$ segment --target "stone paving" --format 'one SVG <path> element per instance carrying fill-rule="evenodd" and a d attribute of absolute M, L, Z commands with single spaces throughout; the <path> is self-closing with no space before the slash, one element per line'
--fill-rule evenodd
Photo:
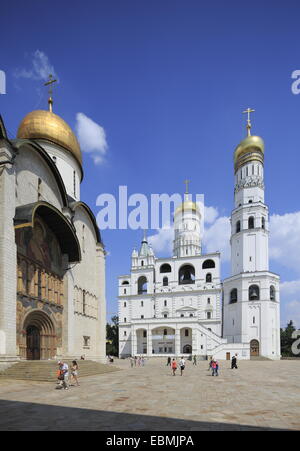
<path fill-rule="evenodd" d="M 173 378 L 170 368 L 165 366 L 165 360 L 148 360 L 145 367 L 130 368 L 129 361 L 116 361 L 115 365 L 122 371 L 82 378 L 80 387 L 72 387 L 67 391 L 55 389 L 55 384 L 36 382 L 5 380 L 0 380 L 0 430 L 93 430 L 116 431 L 155 431 L 244 430 L 289 429 L 300 430 L 300 361 L 240 361 L 238 370 L 231 370 L 228 362 L 221 362 L 220 377 L 212 377 L 207 369 L 207 362 L 201 362 L 195 367 L 189 361 L 182 378 L 179 373 Z"/>

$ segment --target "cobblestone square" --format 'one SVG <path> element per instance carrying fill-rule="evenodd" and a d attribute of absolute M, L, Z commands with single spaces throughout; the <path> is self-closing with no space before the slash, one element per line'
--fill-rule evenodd
<path fill-rule="evenodd" d="M 207 362 L 199 362 L 196 367 L 189 361 L 182 377 L 178 371 L 174 378 L 163 359 L 153 359 L 146 362 L 145 367 L 131 368 L 128 360 L 116 361 L 115 366 L 119 367 L 120 371 L 82 378 L 80 387 L 72 387 L 67 391 L 54 389 L 56 384 L 10 380 L 0 380 L 0 430 L 93 430 L 116 431 L 151 431 L 246 430 L 277 429 L 300 430 L 300 390 L 299 383 L 300 361 L 240 361 L 238 370 L 230 370 L 230 362 L 221 361 L 220 377 L 212 377 L 207 368 Z"/>

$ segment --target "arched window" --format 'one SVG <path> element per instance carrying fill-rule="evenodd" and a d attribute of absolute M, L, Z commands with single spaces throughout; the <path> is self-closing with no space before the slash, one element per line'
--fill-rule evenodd
<path fill-rule="evenodd" d="M 207 312 L 207 319 L 211 319 L 211 312 Z"/>
<path fill-rule="evenodd" d="M 126 294 L 126 289 L 124 289 L 124 294 Z"/>
<path fill-rule="evenodd" d="M 189 316 L 192 317 L 194 316 L 192 312 Z"/>
<path fill-rule="evenodd" d="M 211 283 L 212 281 L 212 277 L 211 273 L 207 273 L 206 276 L 206 283 Z"/>
<path fill-rule="evenodd" d="M 265 229 L 265 217 L 262 217 L 262 229 Z"/>
<path fill-rule="evenodd" d="M 144 261 L 142 259 L 141 264 L 141 266 L 144 266 Z"/>
<path fill-rule="evenodd" d="M 142 294 L 147 293 L 147 281 L 146 277 L 142 276 L 138 279 L 138 294 Z"/>
<path fill-rule="evenodd" d="M 123 280 L 122 285 L 129 285 L 129 282 L 128 281 L 124 281 Z"/>
<path fill-rule="evenodd" d="M 202 266 L 202 270 L 203 269 L 215 268 L 215 262 L 213 260 L 209 259 L 207 260 L 205 260 Z"/>
<path fill-rule="evenodd" d="M 259 300 L 260 298 L 260 293 L 259 286 L 255 285 L 251 285 L 249 288 L 249 300 L 251 301 Z"/>
<path fill-rule="evenodd" d="M 185 265 L 179 269 L 179 284 L 194 284 L 195 282 L 195 270 L 193 266 L 191 265 Z"/>
<path fill-rule="evenodd" d="M 271 301 L 275 301 L 276 299 L 275 287 L 272 285 L 270 287 L 270 299 Z"/>
<path fill-rule="evenodd" d="M 254 217 L 252 216 L 248 218 L 248 229 L 254 229 Z"/>
<path fill-rule="evenodd" d="M 163 280 L 163 286 L 168 286 L 168 277 L 164 277 Z"/>
<path fill-rule="evenodd" d="M 167 273 L 171 272 L 171 266 L 168 264 L 165 264 L 161 265 L 160 269 L 160 273 Z"/>
<path fill-rule="evenodd" d="M 230 295 L 230 304 L 235 303 L 237 302 L 238 298 L 238 293 L 236 288 L 235 288 L 231 290 Z"/>
<path fill-rule="evenodd" d="M 167 307 L 167 301 L 165 299 L 164 304 L 164 306 Z"/>
<path fill-rule="evenodd" d="M 236 233 L 239 233 L 241 229 L 241 223 L 239 219 L 236 224 Z"/>

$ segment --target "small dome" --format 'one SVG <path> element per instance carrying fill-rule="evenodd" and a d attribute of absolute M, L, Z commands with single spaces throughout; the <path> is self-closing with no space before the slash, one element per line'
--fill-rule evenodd
<path fill-rule="evenodd" d="M 60 117 L 52 112 L 45 110 L 35 110 L 26 115 L 19 127 L 17 134 L 17 138 L 24 139 L 43 139 L 61 146 L 70 152 L 76 159 L 80 166 L 82 165 L 82 157 L 80 147 L 76 137 L 69 125 Z"/>
<path fill-rule="evenodd" d="M 263 165 L 264 157 L 264 141 L 258 136 L 253 136 L 249 135 L 235 148 L 234 158 L 235 170 L 236 172 L 241 166 L 250 161 L 254 161 L 255 160 L 260 161 Z"/>
<path fill-rule="evenodd" d="M 200 213 L 200 211 L 199 207 L 196 202 L 188 201 L 184 201 L 183 203 L 178 206 L 175 212 L 175 215 L 184 211 L 192 211 Z"/>

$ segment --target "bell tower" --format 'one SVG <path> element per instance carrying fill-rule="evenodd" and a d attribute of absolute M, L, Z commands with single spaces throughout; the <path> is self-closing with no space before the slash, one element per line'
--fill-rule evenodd
<path fill-rule="evenodd" d="M 234 175 L 235 179 L 234 196 L 234 209 L 231 215 L 231 277 L 224 280 L 223 286 L 224 296 L 224 336 L 230 342 L 250 343 L 250 354 L 275 359 L 280 358 L 279 276 L 269 272 L 269 219 L 268 208 L 264 201 L 264 143 L 261 137 L 251 135 L 251 127 L 250 114 L 255 111 L 249 108 L 245 112 L 248 116 L 246 128 L 247 136 L 236 148 L 234 154 Z"/>

